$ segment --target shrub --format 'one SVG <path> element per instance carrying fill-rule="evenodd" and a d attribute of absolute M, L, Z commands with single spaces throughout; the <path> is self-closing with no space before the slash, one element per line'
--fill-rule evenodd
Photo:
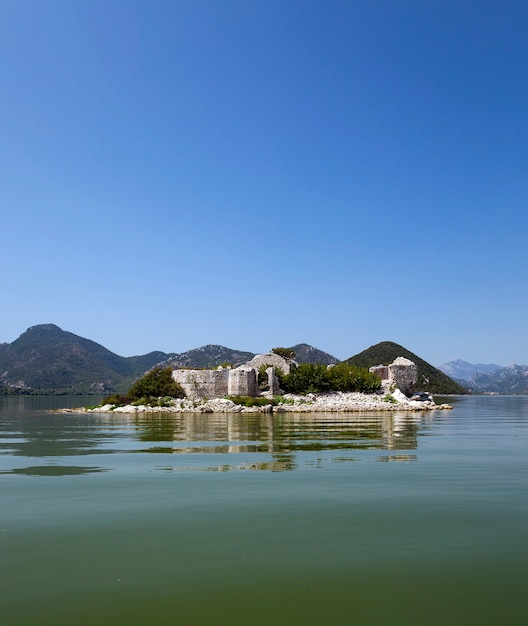
<path fill-rule="evenodd" d="M 272 353 L 273 353 L 287 360 L 291 360 L 295 359 L 296 355 L 296 354 L 294 350 L 290 348 L 280 347 L 276 347 L 272 349 Z"/>
<path fill-rule="evenodd" d="M 277 403 L 275 399 L 270 399 L 261 397 L 239 396 L 228 396 L 227 398 L 236 404 L 241 405 L 247 407 L 255 407 L 270 405 L 274 405 Z"/>
<path fill-rule="evenodd" d="M 114 394 L 107 397 L 103 398 L 102 405 L 106 404 L 121 405 L 125 405 L 130 403 L 130 399 L 128 395 L 120 394 Z"/>
<path fill-rule="evenodd" d="M 353 366 L 345 362 L 342 362 L 328 369 L 328 374 L 330 382 L 330 386 L 332 390 L 341 391 L 353 391 L 367 393 L 371 393 L 380 389 L 381 385 L 381 381 L 377 376 L 366 369 Z"/>
<path fill-rule="evenodd" d="M 318 364 L 301 364 L 287 375 L 279 377 L 281 388 L 288 393 L 300 394 L 307 393 L 316 393 L 330 390 L 330 383 L 326 366 Z"/>
<path fill-rule="evenodd" d="M 346 363 L 340 363 L 330 368 L 317 364 L 302 364 L 287 375 L 280 377 L 280 385 L 286 392 L 299 394 L 316 393 L 330 391 L 355 392 L 372 393 L 380 389 L 381 381 L 377 376 L 365 369 L 352 366 Z"/>
<path fill-rule="evenodd" d="M 156 367 L 134 383 L 130 388 L 127 394 L 130 400 L 134 401 L 142 399 L 158 398 L 168 396 L 172 398 L 181 398 L 185 397 L 185 393 L 181 385 L 172 378 L 172 368 L 168 367 L 164 368 Z"/>

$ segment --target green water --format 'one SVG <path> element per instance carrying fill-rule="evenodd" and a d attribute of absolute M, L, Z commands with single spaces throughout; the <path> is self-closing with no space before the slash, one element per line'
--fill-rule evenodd
<path fill-rule="evenodd" d="M 525 624 L 528 619 L 528 460 L 528 397 L 458 398 L 452 411 L 420 415 L 233 415 L 124 416 L 46 413 L 46 409 L 80 399 L 0 398 L 0 591 L 3 625 L 166 624 L 337 624 L 366 625 Z"/>

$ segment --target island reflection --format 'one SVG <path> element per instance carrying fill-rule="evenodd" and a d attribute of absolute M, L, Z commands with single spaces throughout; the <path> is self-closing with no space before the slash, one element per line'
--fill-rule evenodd
<path fill-rule="evenodd" d="M 375 458 L 380 461 L 412 461 L 417 459 L 416 455 L 407 453 L 417 449 L 418 427 L 432 417 L 415 413 L 351 414 L 289 414 L 183 414 L 174 416 L 165 414 L 140 414 L 132 418 L 135 428 L 135 436 L 141 442 L 155 444 L 137 449 L 138 453 L 181 455 L 189 460 L 162 468 L 168 470 L 204 470 L 208 471 L 251 470 L 283 471 L 297 468 L 301 462 L 312 466 L 318 462 L 342 462 L 359 460 L 359 456 L 352 454 L 367 450 L 390 451 L 390 455 L 384 454 Z M 212 455 L 233 455 L 228 462 L 219 463 Z"/>

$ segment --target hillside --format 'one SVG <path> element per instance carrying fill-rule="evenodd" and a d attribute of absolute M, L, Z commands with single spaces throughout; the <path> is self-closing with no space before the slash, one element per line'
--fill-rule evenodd
<path fill-rule="evenodd" d="M 389 341 L 379 343 L 354 356 L 347 359 L 347 362 L 360 367 L 368 368 L 379 364 L 388 365 L 397 357 L 402 356 L 416 363 L 418 375 L 417 390 L 423 389 L 436 394 L 458 394 L 467 393 L 467 390 L 458 384 L 441 371 L 400 345 Z"/>
<path fill-rule="evenodd" d="M 152 352 L 145 355 L 126 357 L 119 356 L 97 343 L 63 330 L 54 324 L 41 324 L 30 328 L 11 344 L 5 343 L 0 344 L 0 393 L 53 393 L 60 394 L 121 392 L 127 390 L 134 380 L 153 367 L 159 365 L 164 366 L 200 368 L 216 367 L 228 363 L 235 367 L 249 361 L 256 355 L 252 352 L 231 349 L 220 345 L 207 345 L 181 353 Z M 391 362 L 398 356 L 406 356 L 418 365 L 419 385 L 434 393 L 464 393 L 463 389 L 443 373 L 396 343 L 382 342 L 349 359 L 351 363 L 365 367 Z M 327 353 L 304 343 L 293 346 L 298 363 L 337 363 L 338 359 Z M 519 375 L 521 381 L 527 379 Z M 430 380 L 427 386 L 424 379 Z"/>
<path fill-rule="evenodd" d="M 295 361 L 300 364 L 308 364 L 308 363 L 329 365 L 327 364 L 335 364 L 339 362 L 337 358 L 325 352 L 305 343 L 301 343 L 291 347 L 291 349 L 296 353 Z"/>
<path fill-rule="evenodd" d="M 179 367 L 210 368 L 228 363 L 236 367 L 252 359 L 256 354 L 248 351 L 235 350 L 218 345 L 206 345 L 180 354 L 157 351 L 144 355 L 128 357 L 119 356 L 97 343 L 63 330 L 54 324 L 41 324 L 30 328 L 11 344 L 5 343 L 0 344 L 0 393 L 54 393 L 58 394 L 122 392 L 127 390 L 134 380 L 156 365 Z M 294 348 L 301 363 L 310 362 L 328 363 L 337 361 L 334 357 L 307 344 L 298 344 Z"/>
<path fill-rule="evenodd" d="M 229 364 L 236 367 L 252 359 L 256 353 L 235 350 L 219 345 L 208 344 L 204 346 L 190 350 L 180 354 L 175 354 L 159 365 L 178 367 L 201 368 L 206 368 L 217 367 L 224 364 Z"/>
<path fill-rule="evenodd" d="M 105 393 L 109 391 L 125 390 L 135 378 L 169 355 L 161 352 L 153 352 L 147 355 L 135 357 L 121 357 L 92 341 L 63 330 L 53 324 L 42 324 L 30 328 L 11 344 L 2 344 L 0 351 L 0 385 L 5 389 L 27 393 Z"/>

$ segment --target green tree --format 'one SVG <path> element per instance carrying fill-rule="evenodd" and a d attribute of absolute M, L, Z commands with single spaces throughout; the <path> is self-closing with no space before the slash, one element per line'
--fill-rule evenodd
<path fill-rule="evenodd" d="M 327 370 L 330 386 L 332 390 L 345 392 L 352 391 L 367 393 L 371 393 L 380 389 L 381 385 L 381 380 L 374 374 L 363 368 L 353 366 L 345 362 L 342 362 L 332 367 Z"/>
<path fill-rule="evenodd" d="M 290 348 L 280 347 L 276 347 L 272 349 L 272 353 L 273 353 L 287 360 L 291 360 L 295 359 L 296 355 L 296 354 L 294 350 Z"/>
<path fill-rule="evenodd" d="M 346 363 L 340 363 L 332 367 L 319 364 L 301 364 L 287 375 L 280 376 L 280 385 L 286 392 L 300 394 L 332 391 L 373 393 L 381 388 L 381 381 L 377 376 L 365 369 L 356 367 Z"/>
<path fill-rule="evenodd" d="M 280 385 L 286 392 L 299 394 L 308 393 L 316 393 L 330 390 L 330 383 L 325 365 L 315 364 L 301 364 L 287 375 L 280 378 Z"/>
<path fill-rule="evenodd" d="M 185 393 L 181 385 L 174 380 L 172 376 L 172 367 L 163 368 L 159 367 L 155 367 L 132 385 L 127 394 L 128 398 L 132 401 L 138 400 L 144 398 L 155 398 L 166 397 L 181 398 L 185 397 Z"/>

